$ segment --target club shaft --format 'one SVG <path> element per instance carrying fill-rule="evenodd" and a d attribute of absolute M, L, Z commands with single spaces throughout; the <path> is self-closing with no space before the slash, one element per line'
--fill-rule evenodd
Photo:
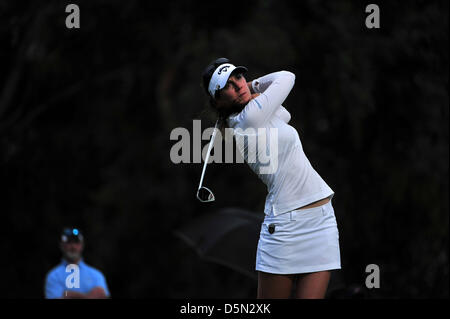
<path fill-rule="evenodd" d="M 203 167 L 199 185 L 198 189 L 202 188 L 202 184 L 204 176 L 210 155 L 211 150 L 213 146 L 216 134 L 218 121 L 217 120 L 214 129 L 208 149 Z"/>

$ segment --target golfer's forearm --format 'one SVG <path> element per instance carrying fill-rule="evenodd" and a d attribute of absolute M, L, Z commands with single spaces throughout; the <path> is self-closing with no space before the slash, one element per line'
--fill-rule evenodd
<path fill-rule="evenodd" d="M 261 93 L 261 95 L 253 99 L 254 103 L 250 103 L 248 108 L 244 109 L 244 116 L 247 120 L 247 126 L 252 127 L 263 127 L 280 107 L 289 94 L 295 82 L 295 76 L 293 73 L 285 71 L 279 71 L 281 72 L 272 73 L 259 78 L 252 81 L 253 88 L 256 93 Z"/>
<path fill-rule="evenodd" d="M 261 93 L 266 92 L 266 90 L 270 88 L 273 84 L 279 84 L 283 83 L 282 87 L 287 87 L 292 86 L 289 88 L 289 92 L 295 81 L 295 76 L 292 72 L 284 71 L 280 71 L 276 72 L 270 73 L 253 80 L 251 85 L 256 93 Z"/>

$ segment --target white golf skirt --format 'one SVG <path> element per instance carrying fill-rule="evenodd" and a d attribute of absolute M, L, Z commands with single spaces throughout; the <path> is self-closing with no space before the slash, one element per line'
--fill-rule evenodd
<path fill-rule="evenodd" d="M 295 210 L 276 216 L 270 215 L 266 215 L 261 227 L 260 236 L 257 249 L 256 262 L 256 270 L 269 273 L 278 274 L 292 274 L 307 273 L 341 268 L 338 228 L 331 199 L 328 203 L 317 207 Z"/>

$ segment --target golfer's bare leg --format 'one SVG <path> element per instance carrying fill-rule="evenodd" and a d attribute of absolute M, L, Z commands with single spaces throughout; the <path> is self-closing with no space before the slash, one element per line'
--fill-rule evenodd
<path fill-rule="evenodd" d="M 323 299 L 325 296 L 327 290 L 330 277 L 330 271 L 322 271 L 318 272 L 303 274 L 299 274 L 298 277 L 296 294 L 296 298 L 301 299 Z"/>
<path fill-rule="evenodd" d="M 294 275 L 285 275 L 273 274 L 262 272 L 258 272 L 258 286 L 257 299 L 285 299 L 290 298 L 293 281 L 294 279 Z"/>

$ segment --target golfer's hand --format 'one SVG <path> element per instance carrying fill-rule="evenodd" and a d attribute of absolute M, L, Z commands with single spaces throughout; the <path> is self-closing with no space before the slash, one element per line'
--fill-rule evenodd
<path fill-rule="evenodd" d="M 252 82 L 253 81 L 249 81 L 248 83 L 247 81 L 247 85 L 251 93 L 253 94 L 256 92 L 253 91 Z"/>
<path fill-rule="evenodd" d="M 260 93 L 254 93 L 251 95 L 251 99 L 253 99 L 260 95 Z"/>

